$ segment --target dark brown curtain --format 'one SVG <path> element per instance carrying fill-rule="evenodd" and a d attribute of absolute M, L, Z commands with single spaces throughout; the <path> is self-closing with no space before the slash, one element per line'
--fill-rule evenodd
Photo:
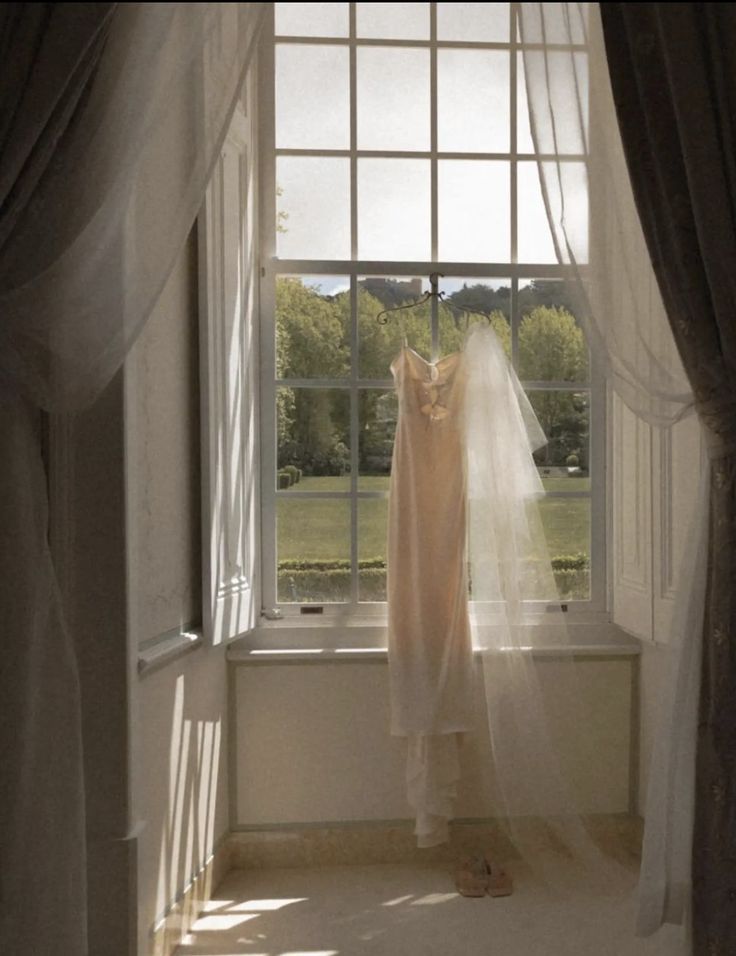
<path fill-rule="evenodd" d="M 48 543 L 47 481 L 41 453 L 41 419 L 39 410 L 15 394 L 0 377 L 0 499 L 5 506 L 0 524 L 0 619 L 2 623 L 2 658 L 0 672 L 0 951 L 4 954 L 51 954 L 79 956 L 87 952 L 85 813 L 82 767 L 81 702 L 77 664 L 71 637 L 65 628 L 58 600 L 48 601 L 48 593 L 57 595 Z M 58 160 L 59 148 L 75 121 L 102 51 L 115 3 L 4 3 L 0 7 L 0 288 L 13 287 L 5 269 L 5 253 L 13 246 L 18 228 Z M 0 338 L 0 349 L 10 349 L 8 342 Z"/>
<path fill-rule="evenodd" d="M 609 67 L 623 143 L 640 218 L 674 336 L 710 438 L 712 465 L 709 556 L 696 770 L 696 807 L 693 852 L 693 951 L 696 956 L 732 956 L 736 946 L 736 3 L 601 3 L 601 11 Z"/>

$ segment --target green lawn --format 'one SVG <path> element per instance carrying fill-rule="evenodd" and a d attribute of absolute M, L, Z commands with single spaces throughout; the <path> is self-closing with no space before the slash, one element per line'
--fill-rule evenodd
<path fill-rule="evenodd" d="M 289 498 L 288 493 L 278 498 L 278 559 L 307 559 L 350 558 L 350 509 L 348 500 Z M 590 531 L 590 503 L 588 498 L 545 498 L 539 503 L 551 557 L 588 551 Z M 359 558 L 385 557 L 386 537 L 387 503 L 385 499 L 360 499 L 358 514 Z M 349 478 L 304 478 L 295 488 L 300 491 L 349 491 Z M 547 490 L 583 491 L 588 489 L 590 480 L 583 478 L 554 478 L 543 481 Z M 360 478 L 360 491 L 388 491 L 388 477 Z"/>

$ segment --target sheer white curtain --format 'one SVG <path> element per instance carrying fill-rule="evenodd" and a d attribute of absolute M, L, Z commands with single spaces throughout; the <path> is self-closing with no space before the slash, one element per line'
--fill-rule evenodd
<path fill-rule="evenodd" d="M 41 406 L 58 412 L 83 406 L 107 384 L 155 304 L 196 216 L 209 174 L 224 137 L 253 49 L 263 3 L 116 4 L 104 49 L 49 164 L 16 217 L 0 251 L 0 380 Z"/>
<path fill-rule="evenodd" d="M 265 3 L 134 3 L 130 4 L 4 4 L 0 16 L 5 68 L 0 86 L 0 457 L 3 462 L 0 484 L 0 596 L 4 633 L 0 694 L 8 710 L 0 735 L 2 766 L 0 950 L 9 952 L 82 954 L 86 952 L 85 833 L 83 749 L 79 677 L 73 641 L 66 628 L 48 544 L 46 486 L 42 456 L 39 408 L 62 413 L 84 407 L 107 385 L 146 320 L 191 229 L 250 63 Z"/>
<path fill-rule="evenodd" d="M 656 286 L 629 181 L 610 86 L 598 5 L 582 3 L 521 3 L 520 27 L 530 122 L 543 196 L 559 262 L 567 266 L 579 313 L 590 343 L 612 386 L 631 410 L 649 423 L 667 427 L 693 410 L 693 399 Z M 679 591 L 674 618 L 676 631 L 670 636 L 665 687 L 647 800 L 643 863 L 639 892 L 638 932 L 651 935 L 663 922 L 687 923 L 694 800 L 694 763 L 701 633 L 705 588 L 704 564 L 708 475 L 703 477 L 687 567 L 682 569 L 680 580 L 690 583 Z"/>

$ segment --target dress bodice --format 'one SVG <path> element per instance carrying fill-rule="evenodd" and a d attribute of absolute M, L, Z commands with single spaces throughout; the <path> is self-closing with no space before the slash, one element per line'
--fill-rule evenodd
<path fill-rule="evenodd" d="M 428 423 L 435 424 L 457 418 L 460 398 L 458 387 L 461 377 L 459 373 L 462 362 L 462 352 L 453 352 L 435 362 L 430 362 L 406 345 L 391 365 L 404 415 L 415 411 L 424 416 Z"/>

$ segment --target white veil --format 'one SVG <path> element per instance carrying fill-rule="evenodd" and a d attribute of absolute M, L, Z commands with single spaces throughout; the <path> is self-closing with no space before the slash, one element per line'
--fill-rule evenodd
<path fill-rule="evenodd" d="M 465 439 L 467 452 L 468 552 L 474 648 L 481 656 L 493 760 L 494 783 L 510 840 L 521 857 L 545 878 L 550 876 L 544 863 L 563 857 L 587 864 L 600 860 L 583 824 L 561 755 L 563 735 L 580 698 L 569 700 L 564 718 L 546 706 L 535 660 L 544 654 L 565 657 L 571 668 L 575 663 L 551 565 L 537 501 L 545 493 L 531 453 L 547 442 L 530 404 L 493 328 L 479 325 L 470 330 L 466 347 Z"/>

